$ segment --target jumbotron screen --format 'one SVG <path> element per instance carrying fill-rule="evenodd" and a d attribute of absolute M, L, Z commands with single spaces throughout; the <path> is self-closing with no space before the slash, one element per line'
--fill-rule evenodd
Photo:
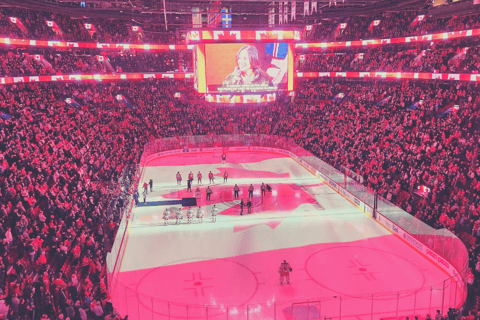
<path fill-rule="evenodd" d="M 293 90 L 293 46 L 288 43 L 209 43 L 205 44 L 199 44 L 194 52 L 195 66 L 195 86 L 199 93 L 226 94 L 269 93 L 284 90 Z"/>

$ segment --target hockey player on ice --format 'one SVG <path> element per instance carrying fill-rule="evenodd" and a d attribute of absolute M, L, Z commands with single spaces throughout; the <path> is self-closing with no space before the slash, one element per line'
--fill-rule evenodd
<path fill-rule="evenodd" d="M 213 183 L 214 183 L 214 176 L 212 172 L 210 170 L 209 175 L 210 184 Z"/>
<path fill-rule="evenodd" d="M 182 178 L 180 173 L 178 171 L 176 175 L 177 185 L 181 185 L 181 182 Z"/>
<path fill-rule="evenodd" d="M 226 156 L 227 157 L 225 153 L 223 153 L 222 156 L 222 164 L 225 164 L 226 160 Z"/>
<path fill-rule="evenodd" d="M 215 206 L 217 205 L 213 205 L 212 212 L 212 222 L 216 222 L 216 217 L 219 211 L 217 207 Z"/>
<path fill-rule="evenodd" d="M 193 182 L 193 172 L 191 171 L 188 176 L 188 180 L 192 182 Z"/>
<path fill-rule="evenodd" d="M 200 171 L 199 171 L 197 175 L 198 184 L 201 184 L 202 182 L 202 175 Z"/>
<path fill-rule="evenodd" d="M 203 221 L 203 216 L 204 214 L 202 209 L 200 208 L 202 207 L 198 207 L 197 212 L 197 216 L 199 223 L 202 223 Z"/>
<path fill-rule="evenodd" d="M 191 220 L 194 216 L 194 211 L 190 206 L 189 209 L 187 211 L 187 216 L 188 224 L 192 223 L 191 222 Z"/>
<path fill-rule="evenodd" d="M 170 212 L 168 208 L 166 208 L 163 215 L 164 223 L 164 225 L 168 225 L 168 221 L 170 217 Z"/>
<path fill-rule="evenodd" d="M 183 219 L 182 209 L 181 211 L 181 209 L 177 209 L 176 216 L 176 224 L 180 224 L 182 219 Z"/>
<path fill-rule="evenodd" d="M 289 274 L 292 270 L 292 269 L 289 263 L 285 262 L 287 261 L 285 259 L 281 264 L 278 271 L 280 275 L 280 284 L 283 284 L 283 280 L 286 279 L 288 285 L 290 279 Z"/>

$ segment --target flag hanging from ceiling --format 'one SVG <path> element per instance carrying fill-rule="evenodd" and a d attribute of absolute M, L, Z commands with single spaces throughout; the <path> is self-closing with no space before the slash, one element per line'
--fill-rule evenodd
<path fill-rule="evenodd" d="M 315 13 L 317 13 L 317 1 L 312 1 L 311 12 L 312 15 L 315 10 Z"/>
<path fill-rule="evenodd" d="M 284 19 L 283 12 L 283 3 L 281 0 L 279 3 L 279 24 L 283 24 L 283 17 Z"/>
<path fill-rule="evenodd" d="M 309 9 L 309 5 L 310 5 L 309 1 L 304 1 L 304 15 L 303 13 L 304 17 L 306 15 L 310 15 Z"/>
<path fill-rule="evenodd" d="M 222 27 L 225 28 L 231 28 L 232 22 L 232 20 L 231 9 L 226 8 L 222 8 Z"/>
<path fill-rule="evenodd" d="M 273 27 L 275 24 L 275 1 L 271 2 L 268 15 L 268 23 L 269 27 Z"/>
<path fill-rule="evenodd" d="M 195 28 L 201 28 L 202 26 L 202 22 L 201 17 L 200 8 L 196 7 L 193 7 L 192 10 L 192 27 Z"/>
<path fill-rule="evenodd" d="M 294 20 L 296 20 L 296 1 L 292 1 L 291 6 L 291 18 L 292 22 Z"/>
<path fill-rule="evenodd" d="M 285 1 L 284 4 L 284 23 L 288 23 L 288 1 Z"/>

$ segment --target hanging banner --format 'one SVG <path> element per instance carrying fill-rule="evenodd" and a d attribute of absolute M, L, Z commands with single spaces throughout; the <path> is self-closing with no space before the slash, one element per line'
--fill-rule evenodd
<path fill-rule="evenodd" d="M 192 27 L 195 28 L 201 28 L 202 26 L 202 22 L 201 17 L 200 8 L 196 7 L 193 7 L 192 10 Z"/>
<path fill-rule="evenodd" d="M 268 15 L 268 23 L 269 27 L 271 27 L 275 26 L 275 2 L 271 2 Z"/>
<path fill-rule="evenodd" d="M 292 22 L 294 20 L 296 20 L 296 1 L 292 1 L 291 6 L 291 18 Z"/>
<path fill-rule="evenodd" d="M 314 10 L 316 14 L 317 12 L 317 1 L 312 1 L 311 13 L 309 14 L 313 14 Z"/>
<path fill-rule="evenodd" d="M 285 24 L 288 23 L 288 1 L 285 1 L 284 4 L 284 19 L 283 19 Z"/>
<path fill-rule="evenodd" d="M 232 20 L 231 9 L 226 8 L 222 8 L 221 10 L 222 14 L 222 27 L 225 28 L 231 28 L 232 22 Z"/>
<path fill-rule="evenodd" d="M 304 1 L 304 11 L 303 16 L 308 15 L 310 15 L 309 9 L 309 5 L 310 5 L 309 1 Z"/>
<path fill-rule="evenodd" d="M 283 24 L 283 17 L 284 19 L 283 12 L 283 3 L 281 0 L 279 3 L 279 24 Z"/>

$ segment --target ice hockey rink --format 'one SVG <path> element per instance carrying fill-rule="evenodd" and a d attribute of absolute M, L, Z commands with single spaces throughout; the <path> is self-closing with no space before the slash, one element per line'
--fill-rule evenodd
<path fill-rule="evenodd" d="M 219 154 L 208 153 L 166 156 L 149 162 L 140 185 L 153 179 L 153 192 L 148 191 L 147 204 L 133 209 L 133 217 L 113 299 L 122 312 L 128 312 L 130 319 L 284 319 L 288 320 L 329 319 L 394 319 L 407 316 L 434 314 L 446 298 L 442 296 L 443 282 L 449 276 L 403 241 L 392 234 L 288 156 L 266 152 L 229 152 L 226 163 L 222 164 Z M 173 218 L 164 227 L 163 212 L 166 207 L 157 204 L 161 201 L 193 197 L 198 185 L 201 195 L 198 203 L 206 213 L 201 224 L 195 218 L 187 225 L 186 208 L 183 209 L 183 219 L 178 226 Z M 278 269 L 284 259 L 293 267 L 289 284 L 280 284 Z M 250 183 L 255 187 L 251 214 L 240 215 L 240 199 L 246 203 Z M 193 192 L 187 192 L 186 181 L 190 170 L 194 175 Z M 216 223 L 211 222 L 211 209 L 214 203 L 220 210 Z M 260 187 L 262 182 L 270 185 L 273 190 L 262 197 Z M 234 199 L 233 184 L 240 186 L 240 198 Z M 209 185 L 213 192 L 210 202 L 206 200 L 205 190 Z M 183 179 L 181 187 L 176 184 L 175 175 L 179 170 Z M 202 185 L 197 184 L 197 171 L 203 174 Z M 215 175 L 214 183 L 209 184 L 208 175 L 210 171 Z M 228 181 L 224 184 L 223 175 L 225 170 L 229 173 Z"/>

